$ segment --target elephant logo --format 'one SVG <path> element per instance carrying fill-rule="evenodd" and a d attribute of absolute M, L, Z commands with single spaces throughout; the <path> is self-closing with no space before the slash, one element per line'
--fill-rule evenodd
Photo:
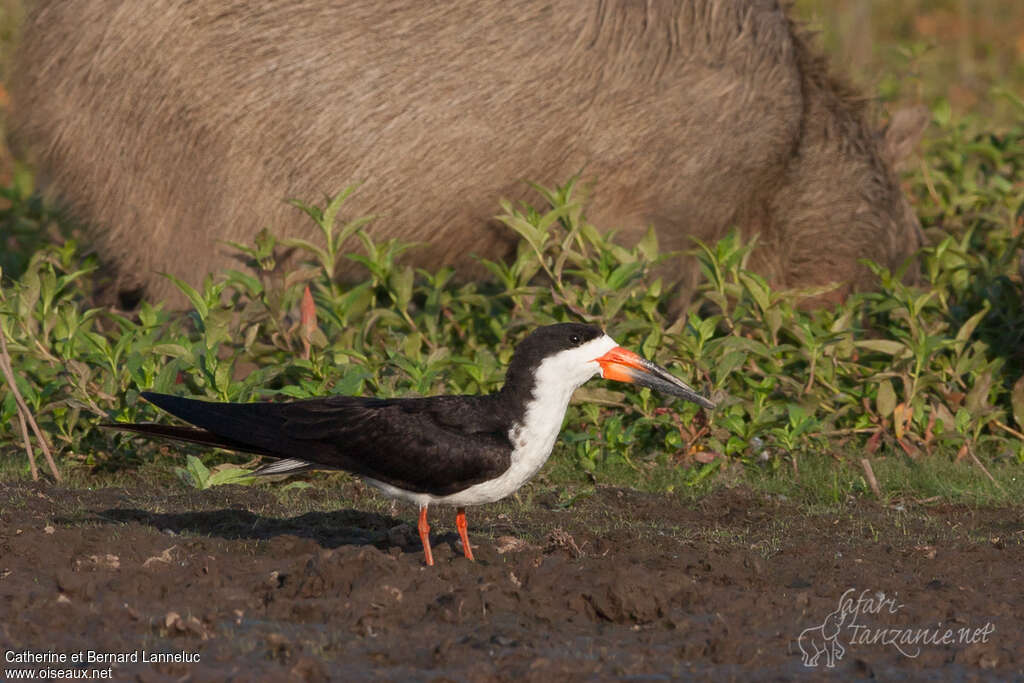
<path fill-rule="evenodd" d="M 818 666 L 819 660 L 824 653 L 825 663 L 828 668 L 834 668 L 837 660 L 843 658 L 845 649 L 838 639 L 844 623 L 849 613 L 840 606 L 826 617 L 822 624 L 807 628 L 799 634 L 798 645 L 802 654 L 803 665 L 810 668 Z"/>

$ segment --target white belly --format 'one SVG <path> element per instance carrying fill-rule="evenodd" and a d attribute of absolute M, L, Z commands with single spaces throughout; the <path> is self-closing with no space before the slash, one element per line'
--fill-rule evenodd
<path fill-rule="evenodd" d="M 498 501 L 510 495 L 519 489 L 536 474 L 548 459 L 559 431 L 560 421 L 558 426 L 542 439 L 513 439 L 515 446 L 512 454 L 510 467 L 496 478 L 476 484 L 456 493 L 440 496 L 427 493 L 420 493 L 405 491 L 394 486 L 371 478 L 364 477 L 364 481 L 392 497 L 410 502 L 420 506 L 439 504 L 454 506 L 473 506 Z M 564 417 L 564 410 L 560 417 Z"/>

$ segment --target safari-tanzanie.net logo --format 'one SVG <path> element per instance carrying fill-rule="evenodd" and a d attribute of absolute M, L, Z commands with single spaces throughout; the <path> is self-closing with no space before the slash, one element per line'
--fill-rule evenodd
<path fill-rule="evenodd" d="M 905 605 L 898 601 L 898 594 L 887 595 L 883 592 L 851 588 L 842 593 L 836 609 L 828 614 L 821 623 L 804 629 L 800 634 L 797 641 L 804 666 L 811 668 L 822 666 L 833 669 L 851 647 L 879 647 L 892 648 L 908 658 L 916 658 L 926 646 L 965 646 L 977 643 L 987 643 L 995 630 L 994 624 L 945 626 L 942 622 L 929 627 L 894 625 L 884 623 L 898 619 L 888 615 L 896 615 Z"/>

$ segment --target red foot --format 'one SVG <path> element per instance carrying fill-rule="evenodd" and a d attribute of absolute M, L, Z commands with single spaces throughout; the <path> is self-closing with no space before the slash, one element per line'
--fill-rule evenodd
<path fill-rule="evenodd" d="M 472 561 L 474 559 L 471 547 L 469 542 L 467 530 L 467 523 L 465 513 L 465 508 L 461 507 L 457 509 L 456 522 L 457 529 L 461 538 L 465 557 Z"/>
<path fill-rule="evenodd" d="M 433 566 L 433 560 L 429 537 L 430 526 L 427 521 L 427 506 L 423 505 L 420 510 L 418 525 L 418 529 L 425 555 L 425 561 L 428 566 Z"/>

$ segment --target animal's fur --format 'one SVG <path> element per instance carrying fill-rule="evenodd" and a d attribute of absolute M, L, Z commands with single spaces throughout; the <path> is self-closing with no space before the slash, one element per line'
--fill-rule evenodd
<path fill-rule="evenodd" d="M 472 253 L 493 258 L 509 253 L 513 236 L 493 222 L 498 198 L 531 198 L 523 179 L 556 185 L 580 170 L 593 187 L 587 216 L 601 227 L 617 227 L 630 240 L 653 222 L 665 249 L 689 249 L 691 236 L 713 241 L 734 225 L 761 235 L 755 265 L 777 285 L 798 286 L 836 281 L 863 287 L 870 281 L 857 259 L 866 257 L 894 267 L 921 243 L 919 225 L 901 193 L 885 148 L 897 148 L 917 131 L 884 141 L 869 128 L 863 102 L 832 76 L 777 0 L 605 0 L 598 2 L 518 0 L 358 0 L 342 3 L 325 0 L 37 0 L 23 30 L 11 84 L 13 136 L 67 205 L 94 228 L 101 252 L 117 264 L 124 287 L 144 285 L 158 298 L 171 289 L 154 271 L 169 271 L 191 281 L 230 263 L 221 240 L 249 241 L 266 225 L 288 236 L 315 237 L 316 227 L 283 199 L 314 199 L 358 180 L 363 185 L 345 206 L 347 215 L 379 214 L 371 229 L 377 234 L 430 244 L 410 254 L 419 265 L 468 264 Z M 693 267 L 685 267 L 682 280 L 693 281 Z"/>

